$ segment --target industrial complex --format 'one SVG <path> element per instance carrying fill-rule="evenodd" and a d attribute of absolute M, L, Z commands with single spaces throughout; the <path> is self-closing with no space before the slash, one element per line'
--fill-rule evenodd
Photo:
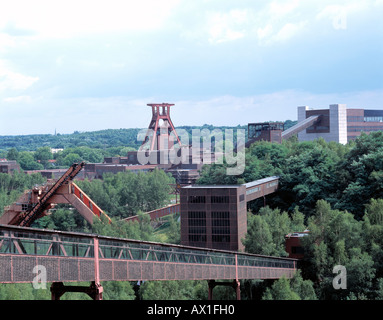
<path fill-rule="evenodd" d="M 102 298 L 101 280 L 135 280 L 204 279 L 209 280 L 209 297 L 212 298 L 213 279 L 234 279 L 234 286 L 239 297 L 239 279 L 251 277 L 262 279 L 274 279 L 283 276 L 291 277 L 296 267 L 295 258 L 303 257 L 298 240 L 308 232 L 291 234 L 286 237 L 286 248 L 290 258 L 265 257 L 253 255 L 239 254 L 244 249 L 242 241 L 247 231 L 247 204 L 256 199 L 264 199 L 278 190 L 279 178 L 275 176 L 236 185 L 195 185 L 201 167 L 218 159 L 218 154 L 206 149 L 183 144 L 170 118 L 170 108 L 175 104 L 163 103 L 148 104 L 152 109 L 152 118 L 139 150 L 130 152 L 125 157 L 105 158 L 103 163 L 86 163 L 75 164 L 67 170 L 46 170 L 44 174 L 55 177 L 44 186 L 27 191 L 12 205 L 6 208 L 0 219 L 0 230 L 0 267 L 0 282 L 29 282 L 31 277 L 15 275 L 13 267 L 21 256 L 27 264 L 48 260 L 52 267 L 52 298 L 59 298 L 63 293 L 72 290 L 61 285 L 64 280 L 70 281 L 91 280 L 92 286 L 82 289 L 96 299 Z M 181 246 L 128 241 L 75 234 L 44 233 L 34 230 L 29 236 L 27 228 L 37 219 L 42 217 L 58 203 L 68 203 L 74 206 L 89 223 L 103 215 L 110 221 L 109 217 L 73 182 L 74 178 L 101 179 L 104 173 L 130 172 L 146 172 L 157 168 L 170 173 L 175 179 L 175 190 L 179 195 L 179 203 L 147 213 L 153 221 L 165 215 L 180 213 Z M 331 104 L 328 109 L 311 109 L 307 106 L 297 107 L 298 123 L 285 131 L 283 122 L 249 123 L 246 147 L 257 141 L 264 140 L 277 143 L 296 135 L 299 141 L 307 141 L 319 138 L 344 144 L 365 132 L 383 130 L 383 110 L 347 109 L 345 104 Z M 9 173 L 20 170 L 16 161 L 0 161 L 0 172 Z M 182 160 L 177 163 L 169 160 L 171 151 Z M 36 244 L 44 240 L 47 249 L 44 254 Z M 79 245 L 85 248 L 83 257 L 79 253 Z M 28 238 L 35 239 L 35 248 L 29 242 Z M 69 251 L 77 245 L 76 254 Z M 186 150 L 186 158 L 179 157 Z M 59 255 L 60 259 L 46 257 Z M 124 220 L 134 220 L 138 217 L 131 217 Z M 263 267 L 266 271 L 261 273 Z"/>

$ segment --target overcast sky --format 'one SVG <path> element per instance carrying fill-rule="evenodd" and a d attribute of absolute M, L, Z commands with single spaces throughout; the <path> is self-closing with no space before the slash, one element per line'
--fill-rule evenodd
<path fill-rule="evenodd" d="M 216 125 L 244 125 L 250 122 L 297 119 L 297 106 L 306 105 L 315 108 L 325 108 L 334 103 L 345 103 L 350 108 L 383 109 L 383 0 L 357 1 L 323 0 L 318 1 L 298 0 L 265 1 L 251 0 L 68 0 L 64 1 L 46 0 L 0 0 L 0 135 L 7 135 L 83 131 L 117 128 L 148 127 L 151 117 L 150 108 L 145 104 L 156 102 L 176 103 L 171 112 L 175 126 L 211 124 Z"/>

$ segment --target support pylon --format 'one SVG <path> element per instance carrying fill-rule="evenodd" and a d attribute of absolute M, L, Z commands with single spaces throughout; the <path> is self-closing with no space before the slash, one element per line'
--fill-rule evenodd
<path fill-rule="evenodd" d="M 163 103 L 153 103 L 147 105 L 152 107 L 152 118 L 147 131 L 146 135 L 140 148 L 142 151 L 144 144 L 145 146 L 148 142 L 150 143 L 148 151 L 152 151 L 164 149 L 170 149 L 172 142 L 169 138 L 172 132 L 175 136 L 176 140 L 181 147 L 181 142 L 178 136 L 170 117 L 170 107 L 175 104 Z M 163 120 L 163 123 L 160 127 L 160 120 Z"/>

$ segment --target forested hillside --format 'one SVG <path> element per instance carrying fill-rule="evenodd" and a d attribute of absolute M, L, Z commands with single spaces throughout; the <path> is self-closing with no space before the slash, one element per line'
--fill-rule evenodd
<path fill-rule="evenodd" d="M 15 148 L 19 151 L 35 151 L 40 148 L 46 146 L 52 148 L 73 148 L 87 146 L 85 147 L 100 149 L 104 149 L 116 147 L 129 147 L 135 149 L 139 147 L 142 141 L 137 141 L 137 136 L 140 130 L 144 129 L 146 128 L 131 128 L 129 129 L 111 129 L 89 132 L 80 132 L 76 131 L 71 134 L 52 134 L 5 136 L 0 136 L 0 150 L 6 151 L 11 148 Z M 219 127 L 206 124 L 202 126 L 184 126 L 176 127 L 176 130 L 181 129 L 186 130 L 190 135 L 193 129 L 206 129 L 210 130 L 219 129 L 223 130 L 227 128 L 234 129 L 239 129 L 239 128 L 247 130 L 247 126 L 226 127 L 222 126 Z M 287 123 L 287 127 L 294 123 L 290 119 Z"/>

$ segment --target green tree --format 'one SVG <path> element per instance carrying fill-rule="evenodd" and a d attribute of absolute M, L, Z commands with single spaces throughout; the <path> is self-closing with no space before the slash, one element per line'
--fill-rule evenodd
<path fill-rule="evenodd" d="M 7 160 L 18 160 L 18 157 L 19 153 L 17 149 L 16 148 L 12 148 L 8 150 L 7 155 Z"/>
<path fill-rule="evenodd" d="M 126 281 L 107 281 L 101 283 L 103 287 L 103 299 L 108 300 L 133 300 L 136 298 L 135 293 L 133 287 L 131 283 Z"/>
<path fill-rule="evenodd" d="M 281 278 L 275 281 L 271 288 L 267 288 L 262 298 L 264 300 L 300 300 L 300 298 L 298 294 L 291 289 L 290 285 L 290 281 L 284 277 Z"/>
<path fill-rule="evenodd" d="M 35 151 L 34 156 L 35 160 L 37 161 L 45 167 L 43 168 L 47 168 L 48 163 L 48 159 L 49 160 L 53 159 L 53 155 L 50 147 L 40 147 Z"/>
<path fill-rule="evenodd" d="M 44 166 L 36 161 L 32 153 L 27 151 L 21 151 L 23 152 L 19 152 L 18 159 L 20 166 L 23 170 L 40 170 L 44 169 Z"/>
<path fill-rule="evenodd" d="M 243 242 L 246 252 L 257 254 L 271 255 L 276 251 L 276 246 L 273 242 L 272 234 L 270 230 L 269 226 L 266 221 L 262 216 L 256 215 L 248 214 L 248 230 Z"/>

